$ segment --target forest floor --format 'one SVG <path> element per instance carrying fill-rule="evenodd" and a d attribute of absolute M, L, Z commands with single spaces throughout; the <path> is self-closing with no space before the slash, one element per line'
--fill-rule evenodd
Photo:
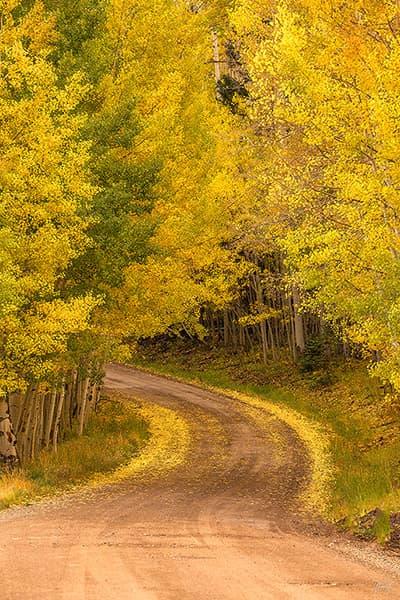
<path fill-rule="evenodd" d="M 123 366 L 111 366 L 107 372 L 106 386 L 110 394 L 117 393 L 176 415 L 177 430 L 168 425 L 170 436 L 162 452 L 172 458 L 163 469 L 155 469 L 151 461 L 139 474 L 119 483 L 77 493 L 54 502 L 7 510 L 0 513 L 0 570 L 13 575 L 2 580 L 2 595 L 9 600 L 133 600 L 236 600 L 245 599 L 258 600 L 371 599 L 400 597 L 399 557 L 381 550 L 373 544 L 358 541 L 312 514 L 304 512 L 301 497 L 312 476 L 312 468 L 306 446 L 290 426 L 266 409 L 204 389 Z M 185 437 L 181 425 L 184 419 L 189 437 Z"/>

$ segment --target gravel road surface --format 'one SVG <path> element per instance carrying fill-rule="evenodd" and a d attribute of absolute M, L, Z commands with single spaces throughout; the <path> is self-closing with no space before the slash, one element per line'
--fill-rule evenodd
<path fill-rule="evenodd" d="M 2 574 L 2 600 L 296 600 L 332 599 L 353 600 L 400 599 L 400 557 L 385 554 L 372 546 L 358 542 L 313 517 L 302 514 L 298 499 L 309 478 L 309 460 L 304 446 L 286 425 L 267 413 L 262 418 L 237 401 L 188 385 L 138 371 L 132 368 L 112 365 L 107 370 L 106 387 L 176 410 L 184 417 L 190 427 L 192 442 L 187 462 L 159 478 L 146 481 L 129 481 L 78 494 L 53 502 L 4 511 L 0 515 L 0 570 Z"/>

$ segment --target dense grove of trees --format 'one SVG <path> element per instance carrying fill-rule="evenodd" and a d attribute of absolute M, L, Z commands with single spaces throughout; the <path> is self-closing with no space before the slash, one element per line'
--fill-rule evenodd
<path fill-rule="evenodd" d="M 277 252 L 282 254 L 289 283 L 299 291 L 302 308 L 324 319 L 346 342 L 359 345 L 375 359 L 374 372 L 399 389 L 399 231 L 399 108 L 397 90 L 400 53 L 399 39 L 400 9 L 397 1 L 322 2 L 315 0 L 253 2 L 242 0 L 237 2 L 231 16 L 232 31 L 250 82 L 248 88 L 252 99 L 248 111 L 252 135 L 250 143 L 257 154 L 262 154 L 254 179 L 254 193 L 260 201 L 249 209 L 262 214 L 267 235 L 265 249 L 270 252 L 274 245 Z M 258 220 L 249 218 L 251 228 Z"/>
<path fill-rule="evenodd" d="M 98 393 L 103 363 L 127 355 L 126 339 L 156 334 L 169 329 L 198 332 L 201 306 L 212 303 L 222 308 L 237 277 L 237 261 L 226 246 L 230 220 L 235 211 L 234 180 L 237 174 L 233 145 L 234 128 L 229 113 L 216 101 L 210 23 L 216 14 L 212 6 L 204 8 L 167 0 L 147 1 L 92 0 L 56 2 L 52 1 L 6 0 L 0 4 L 0 63 L 1 143 L 0 166 L 1 257 L 0 456 L 5 464 L 32 457 L 42 446 L 54 446 L 70 427 L 81 433 Z"/>
<path fill-rule="evenodd" d="M 338 0 L 237 0 L 192 2 L 187 0 L 2 0 L 0 4 L 0 459 L 7 465 L 32 457 L 42 447 L 54 446 L 70 428 L 81 434 L 98 395 L 104 362 L 127 357 L 130 341 L 166 332 L 209 337 L 235 349 L 259 347 L 265 361 L 288 351 L 295 361 L 311 348 L 321 349 L 328 334 L 344 353 L 354 346 L 372 359 L 374 372 L 400 392 L 400 226 L 399 117 L 400 11 L 397 0 L 360 0 L 344 5 Z"/>

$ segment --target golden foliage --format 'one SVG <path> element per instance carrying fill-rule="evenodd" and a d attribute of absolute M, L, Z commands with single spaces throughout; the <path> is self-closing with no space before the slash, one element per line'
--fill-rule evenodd
<path fill-rule="evenodd" d="M 251 101 L 248 111 L 253 132 L 252 139 L 262 162 L 255 173 L 258 196 L 263 198 L 252 208 L 255 220 L 264 213 L 267 246 L 273 242 L 287 257 L 286 263 L 293 280 L 302 287 L 306 306 L 335 325 L 345 337 L 386 360 L 375 370 L 398 389 L 398 375 L 400 330 L 397 315 L 399 289 L 400 213 L 399 196 L 400 106 L 398 97 L 400 53 L 398 3 L 393 0 L 382 2 L 361 1 L 345 4 L 337 0 L 327 3 L 316 0 L 282 0 L 253 2 L 241 0 L 232 11 L 232 23 L 239 34 L 242 56 L 251 78 Z"/>

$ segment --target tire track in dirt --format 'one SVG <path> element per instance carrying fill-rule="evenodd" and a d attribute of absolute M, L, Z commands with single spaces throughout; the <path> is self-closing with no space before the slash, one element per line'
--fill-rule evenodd
<path fill-rule="evenodd" d="M 394 572 L 400 564 L 397 559 L 385 559 L 365 545 L 353 543 L 316 519 L 300 515 L 298 499 L 309 478 L 309 459 L 302 443 L 288 426 L 271 415 L 263 425 L 236 401 L 196 387 L 137 371 L 129 367 L 112 365 L 107 371 L 106 387 L 175 410 L 186 419 L 191 431 L 192 441 L 187 462 L 156 480 L 130 480 L 47 504 L 3 512 L 0 516 L 0 570 L 10 576 L 3 579 L 3 596 L 8 600 L 206 600 L 357 599 L 400 598 L 400 588 Z M 380 569 L 376 555 L 383 562 Z M 357 559 L 361 555 L 370 563 Z"/>

